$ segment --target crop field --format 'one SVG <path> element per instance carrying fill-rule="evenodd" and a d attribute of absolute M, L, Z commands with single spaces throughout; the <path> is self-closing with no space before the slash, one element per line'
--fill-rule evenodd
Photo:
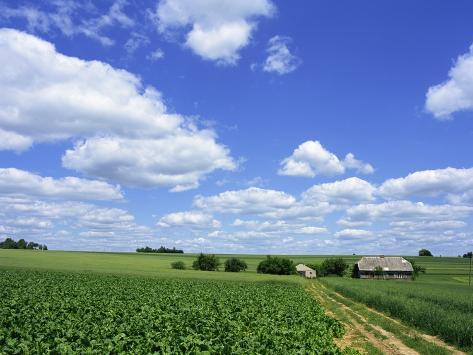
<path fill-rule="evenodd" d="M 325 353 L 340 353 L 333 342 L 333 337 L 342 335 L 343 329 L 339 323 L 325 315 L 320 305 L 306 293 L 299 284 L 291 282 L 238 282 L 203 280 L 183 280 L 160 279 L 137 276 L 102 275 L 93 273 L 73 273 L 0 269 L 0 353 L 111 353 L 127 352 L 132 353 L 197 353 L 201 352 L 222 353 L 303 353 L 321 351 Z"/>
<path fill-rule="evenodd" d="M 460 258 L 414 258 L 417 263 L 427 268 L 427 273 L 414 282 L 404 281 L 362 280 L 332 277 L 309 281 L 297 276 L 264 275 L 256 273 L 256 266 L 266 256 L 258 255 L 237 255 L 248 263 L 248 271 L 236 273 L 183 270 L 173 270 L 169 264 L 180 260 L 189 267 L 197 256 L 190 254 L 157 254 L 0 250 L 0 353 L 170 353 L 354 353 L 354 348 L 364 354 L 405 353 L 405 349 L 414 349 L 421 354 L 452 354 L 447 344 L 438 344 L 423 336 L 420 331 L 435 335 L 464 350 L 472 352 L 473 291 L 468 286 L 468 260 Z M 288 257 L 297 263 L 321 263 L 327 256 L 293 256 Z M 372 313 L 367 306 L 371 307 L 402 321 L 402 326 L 387 321 Z M 383 326 L 390 334 L 381 333 L 370 336 L 370 332 Z M 359 256 L 343 256 L 350 265 L 358 260 Z M 347 311 L 337 295 L 346 297 Z M 232 255 L 218 255 L 222 263 Z M 354 328 L 351 323 L 360 325 Z"/>
<path fill-rule="evenodd" d="M 444 276 L 437 279 L 434 274 L 425 280 L 413 282 L 409 281 L 362 280 L 358 279 L 336 278 L 327 278 L 319 280 L 325 285 L 346 297 L 365 304 L 370 307 L 401 320 L 406 323 L 433 335 L 438 335 L 445 341 L 465 349 L 473 349 L 473 289 L 464 283 L 446 282 Z"/>

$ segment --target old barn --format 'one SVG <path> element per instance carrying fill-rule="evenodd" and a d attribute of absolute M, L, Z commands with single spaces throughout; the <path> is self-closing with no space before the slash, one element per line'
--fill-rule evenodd
<path fill-rule="evenodd" d="M 372 278 L 395 279 L 408 279 L 413 277 L 413 268 L 410 262 L 401 257 L 390 257 L 380 256 L 378 257 L 362 257 L 355 265 L 354 276 L 361 278 Z"/>

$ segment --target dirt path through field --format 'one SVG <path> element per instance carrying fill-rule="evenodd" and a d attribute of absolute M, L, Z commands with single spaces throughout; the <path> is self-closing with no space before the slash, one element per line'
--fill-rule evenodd
<path fill-rule="evenodd" d="M 341 303 L 329 296 L 325 290 L 318 289 L 313 284 L 309 290 L 321 303 L 327 307 L 329 302 L 338 306 L 340 311 L 343 312 L 344 319 L 339 320 L 344 321 L 349 338 L 353 338 L 355 333 L 358 337 L 361 335 L 377 349 L 386 354 L 397 354 L 414 355 L 419 353 L 406 346 L 397 338 L 392 334 L 377 326 L 369 323 L 366 319 L 357 313 L 352 311 L 349 307 Z M 344 336 L 344 338 L 336 343 L 339 347 L 350 346 L 354 346 L 346 341 Z M 357 350 L 364 352 L 362 347 L 354 345 Z M 367 329 L 371 327 L 371 331 Z M 335 318 L 338 318 L 335 314 Z"/>
<path fill-rule="evenodd" d="M 337 340 L 337 344 L 341 349 L 346 346 L 350 346 L 355 348 L 363 353 L 367 352 L 367 347 L 374 347 L 381 352 L 385 354 L 419 354 L 417 351 L 404 344 L 402 340 L 394 334 L 373 323 L 361 314 L 343 303 L 334 298 L 335 296 L 344 302 L 349 299 L 332 290 L 329 291 L 326 287 L 319 282 L 308 287 L 308 291 L 322 303 L 330 315 L 338 319 L 344 323 L 347 329 L 347 333 L 343 339 Z M 447 353 L 459 355 L 464 353 L 445 343 L 441 340 L 433 336 L 417 332 L 418 331 L 410 330 L 408 336 L 419 337 L 426 341 L 444 349 Z M 379 312 L 363 305 L 367 311 L 371 312 L 376 316 L 381 317 L 392 322 L 401 327 L 405 327 L 402 323 Z M 335 295 L 333 297 L 329 294 Z"/>

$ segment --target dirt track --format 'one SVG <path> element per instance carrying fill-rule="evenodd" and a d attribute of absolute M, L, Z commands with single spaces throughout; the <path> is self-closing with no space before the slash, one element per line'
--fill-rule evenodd
<path fill-rule="evenodd" d="M 307 290 L 324 305 L 331 316 L 340 320 L 345 324 L 347 331 L 345 336 L 341 339 L 337 339 L 337 345 L 342 348 L 350 346 L 358 350 L 363 353 L 366 353 L 366 343 L 385 354 L 420 354 L 416 351 L 405 344 L 394 334 L 371 322 L 358 312 L 331 296 L 330 293 L 335 294 L 338 299 L 347 300 L 344 296 L 329 290 L 319 282 L 312 284 Z M 465 354 L 435 337 L 415 331 L 411 330 L 410 335 L 414 337 L 419 337 L 442 348 L 447 352 L 451 354 Z M 365 306 L 367 310 L 377 316 L 388 320 L 398 325 L 402 325 L 400 322 Z M 331 310 L 336 310 L 336 314 Z"/>

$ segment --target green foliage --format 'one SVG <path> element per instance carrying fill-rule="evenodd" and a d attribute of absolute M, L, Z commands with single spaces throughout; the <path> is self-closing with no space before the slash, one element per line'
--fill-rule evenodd
<path fill-rule="evenodd" d="M 259 263 L 257 267 L 257 272 L 266 274 L 287 275 L 296 274 L 296 269 L 295 265 L 292 260 L 286 258 L 278 257 L 267 256 L 267 258 Z"/>
<path fill-rule="evenodd" d="M 163 279 L 129 276 L 104 275 L 93 273 L 72 273 L 6 270 L 0 268 L 0 350 L 1 354 L 25 353 L 36 354 L 273 354 L 340 354 L 333 341 L 333 336 L 343 336 L 343 327 L 339 322 L 325 315 L 323 309 L 299 284 L 283 282 L 243 282 L 227 281 Z"/>
<path fill-rule="evenodd" d="M 171 264 L 171 268 L 174 269 L 182 270 L 186 269 L 186 266 L 184 262 L 182 261 L 177 261 L 172 263 Z"/>
<path fill-rule="evenodd" d="M 463 253 L 463 258 L 473 258 L 473 252 L 469 252 L 464 254 Z"/>
<path fill-rule="evenodd" d="M 439 336 L 447 342 L 467 349 L 473 347 L 473 306 L 471 289 L 466 285 L 451 283 L 442 283 L 435 279 L 430 282 L 415 282 L 401 281 L 385 282 L 373 280 L 338 278 L 326 278 L 321 281 L 338 293 L 402 320 L 411 326 L 417 327 L 430 334 Z"/>
<path fill-rule="evenodd" d="M 234 257 L 227 259 L 224 264 L 225 271 L 228 272 L 236 272 L 245 271 L 248 267 L 245 261 L 235 257 Z"/>
<path fill-rule="evenodd" d="M 426 273 L 426 268 L 417 264 L 416 264 L 415 260 L 411 259 L 408 259 L 408 260 L 411 264 L 413 268 L 413 272 L 412 279 L 415 280 L 421 273 L 424 274 Z"/>
<path fill-rule="evenodd" d="M 324 260 L 317 271 L 317 276 L 327 276 L 329 275 L 344 276 L 346 272 L 349 268 L 349 266 L 345 261 L 343 258 L 329 258 Z"/>
<path fill-rule="evenodd" d="M 147 246 L 143 248 L 138 248 L 137 247 L 136 252 L 141 253 L 184 253 L 183 250 L 177 249 L 174 246 L 171 250 L 171 248 L 167 248 L 163 246 L 161 246 L 157 250 Z"/>
<path fill-rule="evenodd" d="M 21 239 L 17 242 L 11 238 L 7 238 L 2 242 L 0 242 L 0 249 L 31 249 L 48 250 L 46 245 L 39 244 L 34 242 L 28 242 L 23 239 Z"/>
<path fill-rule="evenodd" d="M 216 255 L 212 254 L 205 254 L 201 253 L 193 263 L 192 267 L 196 270 L 209 271 L 217 271 L 220 264 L 220 262 Z"/>
<path fill-rule="evenodd" d="M 427 249 L 423 249 L 419 250 L 419 256 L 433 256 L 431 252 Z"/>

